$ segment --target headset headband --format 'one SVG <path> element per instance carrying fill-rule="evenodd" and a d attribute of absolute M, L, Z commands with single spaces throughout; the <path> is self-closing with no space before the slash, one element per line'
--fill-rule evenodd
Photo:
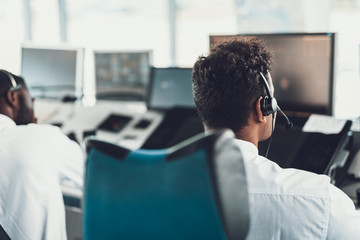
<path fill-rule="evenodd" d="M 11 85 L 11 86 L 10 90 L 14 91 L 19 90 L 22 86 L 21 84 L 17 84 L 17 83 L 12 75 L 12 73 L 11 75 L 8 71 L 2 70 L 0 70 L 2 72 L 7 75 L 10 81 Z"/>
<path fill-rule="evenodd" d="M 265 84 L 265 88 L 268 96 L 270 99 L 271 95 L 270 88 L 265 77 L 261 71 L 260 74 Z M 269 74 L 266 74 L 270 77 L 268 78 L 271 79 L 271 74 L 270 76 L 269 71 L 266 72 Z"/>

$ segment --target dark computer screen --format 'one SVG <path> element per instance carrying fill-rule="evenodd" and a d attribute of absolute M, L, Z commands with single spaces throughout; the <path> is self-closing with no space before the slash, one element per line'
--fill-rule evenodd
<path fill-rule="evenodd" d="M 131 51 L 127 52 L 113 51 L 94 51 L 95 72 L 96 88 L 96 95 L 98 99 L 127 100 L 145 100 L 146 90 L 149 81 L 150 67 L 152 64 L 152 51 L 148 50 L 144 51 Z"/>
<path fill-rule="evenodd" d="M 282 109 L 294 114 L 306 113 L 332 114 L 334 61 L 334 49 L 335 33 L 290 33 L 288 34 L 249 34 L 218 36 L 210 36 L 210 48 L 224 41 L 234 39 L 237 37 L 246 36 L 250 37 L 253 36 L 262 37 L 267 43 L 274 53 L 274 61 L 271 73 L 275 90 L 275 96 Z"/>
<path fill-rule="evenodd" d="M 31 47 L 23 46 L 22 49 L 21 75 L 24 77 L 27 84 L 33 97 L 40 98 L 50 98 L 61 99 L 67 96 L 74 97 L 81 97 L 82 93 L 82 85 L 84 48 L 53 48 Z"/>
<path fill-rule="evenodd" d="M 151 76 L 147 104 L 149 109 L 169 109 L 175 107 L 196 107 L 193 100 L 192 89 L 192 68 L 151 68 Z"/>

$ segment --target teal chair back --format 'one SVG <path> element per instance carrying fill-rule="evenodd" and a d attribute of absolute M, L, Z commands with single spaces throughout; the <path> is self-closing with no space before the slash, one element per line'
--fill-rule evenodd
<path fill-rule="evenodd" d="M 232 132 L 223 130 L 212 133 L 206 136 L 202 134 L 168 149 L 154 150 L 139 149 L 134 151 L 109 143 L 100 140 L 90 139 L 86 142 L 87 154 L 83 213 L 84 219 L 84 238 L 88 240 L 93 239 L 155 239 L 159 240 L 208 239 L 245 239 L 249 226 L 249 219 L 246 180 L 244 165 L 240 151 L 234 144 Z"/>

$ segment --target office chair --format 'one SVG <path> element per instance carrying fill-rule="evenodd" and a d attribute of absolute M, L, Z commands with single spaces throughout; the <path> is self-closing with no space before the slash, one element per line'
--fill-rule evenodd
<path fill-rule="evenodd" d="M 132 151 L 116 145 L 89 137 L 85 143 L 87 155 L 83 209 L 84 239 L 168 239 L 208 239 L 245 239 L 249 228 L 248 198 L 245 171 L 241 153 L 232 140 L 234 136 L 230 130 L 213 131 L 209 135 L 199 134 L 168 149 L 154 150 L 143 149 Z"/>

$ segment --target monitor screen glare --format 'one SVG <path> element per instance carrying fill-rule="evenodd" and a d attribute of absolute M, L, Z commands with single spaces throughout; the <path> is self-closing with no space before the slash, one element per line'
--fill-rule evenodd
<path fill-rule="evenodd" d="M 21 74 L 24 78 L 28 86 L 33 97 L 40 98 L 51 98 L 60 99 L 67 96 L 74 97 L 81 97 L 82 93 L 83 56 L 83 49 L 57 48 L 48 48 L 22 47 L 22 55 Z"/>
<path fill-rule="evenodd" d="M 94 51 L 95 63 L 96 94 L 98 99 L 129 100 L 144 100 L 147 86 L 148 86 L 150 69 L 152 62 L 152 51 L 125 52 L 107 51 Z"/>
<path fill-rule="evenodd" d="M 173 107 L 186 107 L 195 108 L 192 93 L 192 68 L 175 68 L 152 68 L 151 77 L 151 86 L 149 87 L 149 91 L 148 108 L 153 109 L 170 109 Z"/>

